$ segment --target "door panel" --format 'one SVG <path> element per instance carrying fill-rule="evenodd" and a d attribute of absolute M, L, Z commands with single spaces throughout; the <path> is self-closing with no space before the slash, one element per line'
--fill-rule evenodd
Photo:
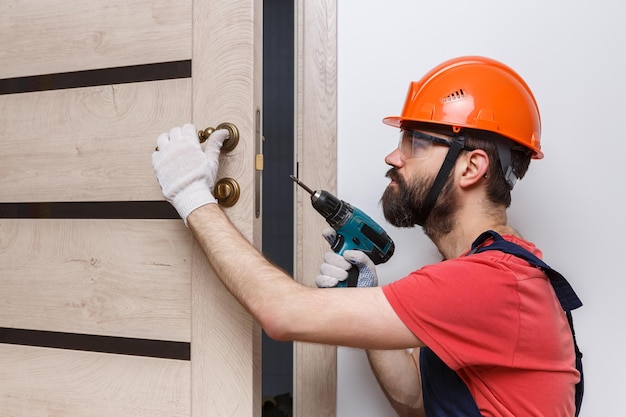
<path fill-rule="evenodd" d="M 10 328 L 188 342 L 190 341 L 190 309 L 189 302 L 192 243 L 192 238 L 181 222 L 165 220 L 0 219 L 0 263 L 2 273 L 0 277 L 0 328 Z"/>
<path fill-rule="evenodd" d="M 0 95 L 0 114 L 11 117 L 3 117 L 0 126 L 0 137 L 12 139 L 0 141 L 0 154 L 5 156 L 0 167 L 0 196 L 4 202 L 104 201 L 126 201 L 161 200 L 162 196 L 154 177 L 149 153 L 154 148 L 157 135 L 171 127 L 191 119 L 191 82 L 189 78 L 141 83 L 134 83 L 15 94 Z"/>
<path fill-rule="evenodd" d="M 0 344 L 0 362 L 2 366 L 0 373 L 0 408 L 3 416 L 20 417 L 47 416 L 70 416 L 93 417 L 107 416 L 126 417 L 182 417 L 190 415 L 189 362 L 185 361 L 137 357 L 68 350 Z"/>
<path fill-rule="evenodd" d="M 257 215 L 260 147 L 261 49 L 261 0 L 164 1 L 79 0 L 8 0 L 0 5 L 0 141 L 0 215 L 0 323 L 0 413 L 3 417 L 44 415 L 189 416 L 260 416 L 260 328 L 222 287 L 181 220 L 136 212 L 139 202 L 163 200 L 149 160 L 158 134 L 190 121 L 202 129 L 228 121 L 238 126 L 241 142 L 232 152 L 223 154 L 219 176 L 236 178 L 242 190 L 239 202 L 226 210 L 236 226 L 253 243 L 260 242 L 260 219 Z M 103 206 L 112 202 L 128 209 L 124 214 L 50 218 L 46 206 L 71 204 L 75 214 L 84 202 Z M 192 74 L 156 76 L 148 72 L 178 61 L 191 61 Z M 173 345 L 184 353 L 163 354 Z M 34 203 L 38 209 L 24 215 Z"/>

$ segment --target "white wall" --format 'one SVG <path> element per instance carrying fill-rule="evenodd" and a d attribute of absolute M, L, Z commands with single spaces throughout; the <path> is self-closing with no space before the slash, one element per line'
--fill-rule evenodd
<path fill-rule="evenodd" d="M 626 155 L 626 56 L 623 51 L 626 44 L 626 3 L 616 0 L 580 1 L 499 0 L 449 1 L 387 0 L 379 2 L 340 0 L 338 8 L 339 59 L 338 194 L 382 223 L 397 243 L 397 252 L 389 263 L 377 268 L 382 283 L 392 281 L 423 264 L 437 260 L 436 250 L 419 229 L 399 230 L 385 224 L 378 201 L 386 185 L 384 156 L 397 145 L 397 131 L 381 123 L 383 117 L 400 113 L 410 80 L 418 80 L 426 71 L 446 59 L 462 55 L 484 55 L 503 61 L 521 74 L 534 91 L 542 113 L 544 159 L 532 163 L 527 177 L 517 184 L 509 214 L 509 222 L 543 250 L 545 261 L 566 276 L 586 305 L 574 313 L 578 341 L 585 355 L 586 393 L 582 417 L 623 415 L 622 398 L 626 389 L 626 362 L 621 354 L 626 344 L 622 303 L 626 288 L 618 263 L 623 253 L 622 237 L 626 235 L 623 178 L 621 163 Z M 338 417 L 394 415 L 373 378 L 363 351 L 339 348 Z"/>

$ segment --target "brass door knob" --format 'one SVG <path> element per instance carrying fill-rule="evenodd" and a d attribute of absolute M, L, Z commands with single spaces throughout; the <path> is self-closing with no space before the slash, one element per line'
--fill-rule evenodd
<path fill-rule="evenodd" d="M 222 178 L 216 182 L 213 191 L 214 197 L 218 200 L 218 204 L 225 207 L 229 207 L 234 205 L 238 201 L 240 194 L 240 188 L 238 183 L 235 179 L 229 178 Z"/>
<path fill-rule="evenodd" d="M 207 128 L 198 132 L 198 137 L 201 143 L 205 142 L 212 133 L 216 130 L 225 129 L 229 131 L 229 138 L 225 140 L 222 146 L 222 151 L 229 152 L 233 150 L 237 145 L 239 141 L 239 132 L 237 127 L 233 123 L 225 122 L 220 124 L 216 128 L 210 127 Z"/>

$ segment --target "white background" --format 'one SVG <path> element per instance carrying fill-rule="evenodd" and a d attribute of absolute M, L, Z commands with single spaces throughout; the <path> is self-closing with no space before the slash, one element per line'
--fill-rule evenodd
<path fill-rule="evenodd" d="M 624 333 L 626 286 L 620 266 L 626 229 L 622 162 L 626 156 L 626 24 L 626 3 L 616 0 L 580 1 L 497 0 L 449 1 L 390 0 L 373 2 L 340 0 L 338 7 L 338 148 L 338 196 L 364 210 L 383 225 L 396 242 L 396 253 L 389 263 L 378 267 L 381 284 L 401 278 L 412 269 L 439 259 L 435 249 L 420 229 L 398 230 L 385 223 L 378 201 L 386 185 L 384 156 L 397 145 L 397 130 L 381 123 L 382 117 L 400 114 L 410 80 L 417 80 L 431 68 L 445 60 L 462 55 L 483 55 L 502 61 L 520 73 L 533 90 L 541 110 L 543 126 L 542 143 L 545 159 L 532 162 L 527 176 L 516 185 L 508 221 L 543 250 L 545 261 L 566 276 L 584 302 L 583 308 L 573 312 L 579 343 L 584 353 L 586 392 L 581 416 L 587 417 L 624 415 L 624 397 L 626 393 L 626 337 Z M 372 374 L 363 351 L 339 348 L 338 417 L 394 416 Z"/>

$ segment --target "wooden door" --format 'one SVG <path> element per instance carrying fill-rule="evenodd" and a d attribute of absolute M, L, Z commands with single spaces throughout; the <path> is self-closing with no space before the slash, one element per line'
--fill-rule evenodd
<path fill-rule="evenodd" d="M 241 135 L 238 147 L 223 156 L 219 176 L 237 179 L 242 191 L 239 201 L 226 212 L 251 243 L 260 243 L 261 95 L 261 0 L 3 0 L 0 5 L 0 413 L 3 417 L 40 416 L 260 416 L 260 332 L 257 325 L 220 285 L 188 231 L 163 200 L 149 160 L 158 134 L 190 120 L 201 129 L 227 121 L 236 125 Z"/>

